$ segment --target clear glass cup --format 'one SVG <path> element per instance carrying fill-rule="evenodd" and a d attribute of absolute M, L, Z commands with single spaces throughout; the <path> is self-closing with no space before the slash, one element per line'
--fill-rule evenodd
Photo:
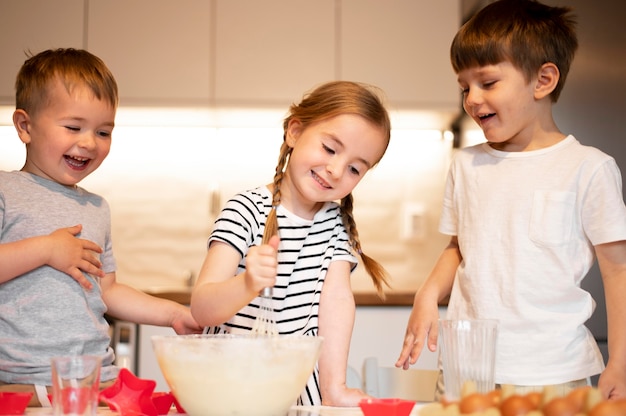
<path fill-rule="evenodd" d="M 52 402 L 54 416 L 65 415 L 95 416 L 97 412 L 101 363 L 101 358 L 97 356 L 82 355 L 80 356 L 54 357 L 51 361 L 52 371 Z"/>
<path fill-rule="evenodd" d="M 442 358 L 445 393 L 445 398 L 450 401 L 456 401 L 460 399 L 464 383 L 473 382 L 477 392 L 486 393 L 494 389 L 496 343 L 498 330 L 498 320 L 439 320 L 439 335 Z"/>

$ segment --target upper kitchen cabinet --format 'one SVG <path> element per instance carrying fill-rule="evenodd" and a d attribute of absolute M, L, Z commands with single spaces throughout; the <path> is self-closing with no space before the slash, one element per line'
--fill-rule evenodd
<path fill-rule="evenodd" d="M 103 59 L 116 77 L 120 91 L 120 105 L 208 105 L 211 93 L 210 89 L 211 19 L 211 2 L 206 0 L 89 0 L 87 48 Z"/>
<path fill-rule="evenodd" d="M 453 113 L 459 112 L 460 99 L 454 75 L 449 62 L 449 45 L 460 24 L 460 0 L 132 0 L 0 0 L 0 26 L 4 33 L 0 40 L 0 55 L 4 58 L 0 70 L 0 104 L 14 104 L 13 86 L 16 73 L 25 58 L 24 49 L 35 53 L 47 48 L 60 47 L 86 48 L 103 59 L 116 77 L 120 90 L 120 106 L 177 106 L 273 108 L 286 109 L 292 102 L 299 102 L 305 92 L 322 83 L 337 79 L 360 81 L 380 86 L 389 98 L 390 109 L 426 110 Z"/>
<path fill-rule="evenodd" d="M 336 30 L 335 0 L 216 0 L 215 34 L 216 38 L 215 65 L 215 105 L 277 106 L 287 108 L 291 103 L 299 101 L 304 92 L 319 84 L 336 78 L 335 34 Z"/>
<path fill-rule="evenodd" d="M 424 109 L 457 112 L 460 106 L 460 95 L 455 76 L 450 64 L 449 49 L 453 38 L 461 23 L 459 0 L 341 0 L 341 7 L 339 43 L 341 78 L 361 81 L 377 85 L 384 90 L 393 109 Z"/>
<path fill-rule="evenodd" d="M 27 57 L 25 52 L 37 53 L 50 48 L 70 47 L 83 48 L 84 20 L 84 0 L 57 0 L 53 1 L 31 0 L 1 0 L 0 5 L 0 27 L 2 31 L 0 38 L 0 49 L 2 57 L 2 65 L 0 65 L 0 104 L 15 105 L 14 85 L 17 72 Z"/>

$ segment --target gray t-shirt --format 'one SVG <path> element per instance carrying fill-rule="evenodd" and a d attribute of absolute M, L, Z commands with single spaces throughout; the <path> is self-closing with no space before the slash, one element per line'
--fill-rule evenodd
<path fill-rule="evenodd" d="M 61 356 L 86 354 L 102 356 L 102 381 L 116 378 L 118 369 L 112 365 L 114 357 L 110 344 L 109 327 L 104 317 L 106 310 L 97 281 L 89 276 L 94 282 L 93 290 L 84 289 L 72 277 L 49 266 L 43 266 L 0 285 L 0 381 L 9 383 L 51 385 L 50 361 L 53 356 Z M 0 243 L 7 243 L 35 236 L 47 235 L 58 229 L 82 224 L 83 230 L 77 237 L 95 242 L 104 250 L 100 257 L 105 273 L 114 272 L 116 268 L 110 234 L 110 213 L 108 204 L 104 199 L 79 187 L 68 187 L 34 175 L 18 171 L 8 172 L 0 171 Z"/>

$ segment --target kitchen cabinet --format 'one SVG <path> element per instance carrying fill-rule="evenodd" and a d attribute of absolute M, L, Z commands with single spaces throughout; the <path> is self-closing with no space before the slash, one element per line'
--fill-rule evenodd
<path fill-rule="evenodd" d="M 460 109 L 460 96 L 455 75 L 450 64 L 449 53 L 450 44 L 461 23 L 459 0 L 389 0 L 384 2 L 377 0 L 341 0 L 341 12 L 339 30 L 341 78 L 364 81 L 381 87 L 385 92 L 392 106 L 396 108 L 439 110 L 455 112 Z"/>
<path fill-rule="evenodd" d="M 30 0 L 1 0 L 0 5 L 0 27 L 2 31 L 0 38 L 0 53 L 2 57 L 2 65 L 0 65 L 0 104 L 15 105 L 15 79 L 20 67 L 27 58 L 25 52 L 31 50 L 34 54 L 45 49 L 63 47 L 71 47 L 80 48 L 84 47 L 83 37 L 84 29 L 84 0 L 58 0 L 52 1 Z"/>
<path fill-rule="evenodd" d="M 208 105 L 210 96 L 211 62 L 211 2 L 204 0 L 98 0 L 89 0 L 87 39 L 87 46 L 89 50 L 103 59 L 116 77 L 120 91 L 120 105 L 146 104 L 153 105 Z"/>
<path fill-rule="evenodd" d="M 450 43 L 460 23 L 460 0 L 391 0 L 382 2 L 377 0 L 160 0 L 60 0 L 53 2 L 38 0 L 1 0 L 0 5 L 0 26 L 5 34 L 0 39 L 0 53 L 5 61 L 0 70 L 0 104 L 14 104 L 13 87 L 15 75 L 24 59 L 22 50 L 29 49 L 36 53 L 49 47 L 83 47 L 101 57 L 113 72 L 119 84 L 121 105 L 271 108 L 287 109 L 292 102 L 298 102 L 305 92 L 324 82 L 336 79 L 348 79 L 373 84 L 383 89 L 392 109 L 431 110 L 455 113 L 460 109 L 455 77 L 450 67 L 448 53 Z"/>
<path fill-rule="evenodd" d="M 452 113 L 458 112 L 460 103 L 456 78 L 449 63 L 449 46 L 461 22 L 459 0 L 432 1 L 428 0 L 322 0 L 314 2 L 286 0 L 270 0 L 262 2 L 247 0 L 217 0 L 216 20 L 215 91 L 216 104 L 254 104 L 286 106 L 300 98 L 303 92 L 323 82 L 335 79 L 347 79 L 369 83 L 381 87 L 393 108 L 402 109 L 440 110 Z"/>
<path fill-rule="evenodd" d="M 265 0 L 261 2 L 254 0 L 216 0 L 215 100 L 217 105 L 239 104 L 269 106 L 275 105 L 286 110 L 288 105 L 300 98 L 305 91 L 321 83 L 335 79 L 336 74 L 335 37 L 335 0 Z"/>

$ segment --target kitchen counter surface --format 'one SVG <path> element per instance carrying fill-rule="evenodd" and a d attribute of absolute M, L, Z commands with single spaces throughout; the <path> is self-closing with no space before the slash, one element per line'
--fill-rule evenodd
<path fill-rule="evenodd" d="M 363 416 L 361 409 L 357 407 L 344 408 L 323 406 L 293 406 L 286 416 Z M 25 413 L 25 415 L 39 416 L 52 415 L 53 413 L 51 408 L 28 408 Z M 112 411 L 104 407 L 98 409 L 98 416 L 118 416 L 121 415 L 117 412 Z M 415 416 L 419 416 L 419 410 L 425 405 L 421 404 L 416 404 L 410 415 Z M 174 412 L 171 412 L 167 416 L 185 416 Z"/>
<path fill-rule="evenodd" d="M 412 306 L 413 302 L 414 294 L 413 292 L 400 292 L 388 293 L 385 300 L 381 300 L 375 293 L 363 292 L 354 293 L 356 305 L 359 306 Z M 187 305 L 190 303 L 191 293 L 191 289 L 178 289 L 176 290 L 146 290 L 145 292 L 154 296 L 171 300 Z M 447 306 L 447 298 L 440 302 L 440 306 Z"/>

